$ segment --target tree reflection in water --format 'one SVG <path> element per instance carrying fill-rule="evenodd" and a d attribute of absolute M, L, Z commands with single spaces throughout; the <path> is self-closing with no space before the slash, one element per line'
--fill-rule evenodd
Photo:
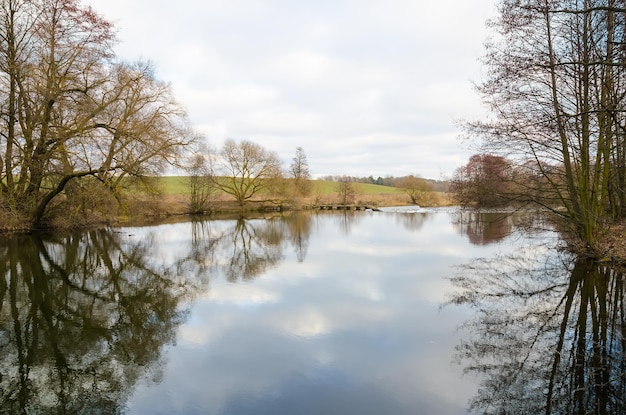
<path fill-rule="evenodd" d="M 312 230 L 312 222 L 313 224 L 312 216 L 307 214 L 297 214 L 288 216 L 283 219 L 287 227 L 291 243 L 296 253 L 298 263 L 301 263 L 305 261 L 308 250 L 309 241 Z"/>
<path fill-rule="evenodd" d="M 118 413 L 139 377 L 149 375 L 158 380 L 162 346 L 174 341 L 176 327 L 184 320 L 185 314 L 179 306 L 189 291 L 188 283 L 178 280 L 169 267 L 150 264 L 150 239 L 134 243 L 125 235 L 102 230 L 66 237 L 18 236 L 0 241 L 0 293 L 0 391 L 2 402 L 2 413 L 19 414 L 51 414 Z"/>
<path fill-rule="evenodd" d="M 358 223 L 362 218 L 361 212 L 359 212 L 349 210 L 345 210 L 338 212 L 329 214 L 334 217 L 340 230 L 341 230 L 343 234 L 347 236 L 351 234 L 353 226 Z"/>
<path fill-rule="evenodd" d="M 396 216 L 398 223 L 402 224 L 407 230 L 414 231 L 419 231 L 424 225 L 428 220 L 432 219 L 433 216 L 425 212 L 408 212 Z"/>
<path fill-rule="evenodd" d="M 161 354 L 164 345 L 174 343 L 177 328 L 187 316 L 184 308 L 198 292 L 207 288 L 210 278 L 222 274 L 230 281 L 253 278 L 282 259 L 283 241 L 290 241 L 302 262 L 305 258 L 311 227 L 311 216 L 298 215 L 267 220 L 235 220 L 191 223 L 191 242 L 189 250 L 182 249 L 169 263 L 163 263 L 158 256 L 160 241 L 154 240 L 150 233 L 140 239 L 106 229 L 64 237 L 25 235 L 0 240 L 0 308 L 0 413 L 21 414 L 53 414 L 120 413 L 138 379 L 149 378 L 158 383 L 162 365 Z M 218 258 L 230 258 L 226 263 Z"/>
<path fill-rule="evenodd" d="M 313 215 L 295 213 L 291 215 L 261 219 L 248 219 L 243 217 L 226 221 L 197 221 L 192 223 L 192 240 L 191 255 L 184 259 L 186 274 L 194 273 L 201 278 L 208 275 L 214 276 L 223 275 L 231 282 L 252 279 L 274 266 L 278 265 L 283 258 L 284 241 L 289 240 L 295 251 L 299 262 L 305 261 L 312 225 Z"/>
<path fill-rule="evenodd" d="M 455 229 L 458 233 L 467 235 L 470 242 L 474 245 L 487 245 L 496 243 L 513 234 L 520 229 L 537 231 L 552 228 L 546 221 L 545 215 L 525 212 L 503 212 L 481 211 L 470 209 L 457 210 L 453 215 L 452 222 Z"/>
<path fill-rule="evenodd" d="M 624 269 L 610 267 L 587 260 L 549 253 L 540 254 L 535 250 L 530 249 L 513 256 L 492 261 L 481 260 L 465 267 L 453 281 L 457 289 L 450 302 L 456 304 L 469 305 L 477 310 L 477 318 L 467 323 L 471 338 L 458 346 L 458 356 L 466 371 L 482 375 L 482 385 L 470 408 L 476 412 L 490 414 L 626 414 L 626 333 Z"/>
<path fill-rule="evenodd" d="M 232 282 L 253 278 L 282 260 L 284 242 L 290 241 L 300 261 L 304 261 L 312 225 L 312 215 L 296 215 L 274 219 L 192 222 L 190 250 L 179 246 L 167 252 L 167 260 L 158 258 L 163 249 L 151 230 L 140 240 L 124 233 L 102 230 L 64 237 L 25 235 L 0 240 L 0 311 L 0 414 L 53 414 L 120 413 L 139 379 L 160 380 L 163 346 L 175 342 L 177 328 L 186 318 L 185 308 L 196 294 L 207 289 L 211 278 L 222 275 Z"/>

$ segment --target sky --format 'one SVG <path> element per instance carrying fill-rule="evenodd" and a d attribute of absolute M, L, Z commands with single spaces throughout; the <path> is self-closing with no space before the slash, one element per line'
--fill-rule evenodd
<path fill-rule="evenodd" d="M 485 21 L 495 16 L 495 0 L 449 0 L 444 2 L 421 0 L 83 0 L 115 25 L 119 42 L 116 47 L 117 56 L 125 61 L 148 60 L 154 64 L 158 78 L 171 84 L 176 98 L 187 110 L 191 124 L 215 148 L 220 148 L 225 139 L 250 140 L 276 152 L 286 167 L 291 163 L 297 147 L 303 147 L 313 177 L 332 175 L 369 176 L 401 176 L 412 174 L 431 179 L 446 179 L 474 153 L 471 144 L 459 139 L 462 129 L 459 122 L 484 116 L 485 110 L 473 86 L 485 74 L 479 60 L 484 53 L 484 43 L 488 36 Z"/>

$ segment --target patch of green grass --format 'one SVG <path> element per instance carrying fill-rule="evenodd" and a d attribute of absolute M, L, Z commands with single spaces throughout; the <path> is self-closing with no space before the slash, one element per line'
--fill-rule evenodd
<path fill-rule="evenodd" d="M 358 183 L 352 183 L 354 189 L 357 194 L 365 195 L 380 194 L 394 194 L 403 193 L 403 190 L 395 187 L 383 186 L 374 184 Z M 337 182 L 314 180 L 312 193 L 320 195 L 329 195 L 337 193 Z"/>
<path fill-rule="evenodd" d="M 188 177 L 184 176 L 161 176 L 163 177 L 158 177 L 159 187 L 164 193 L 166 195 L 185 195 L 190 193 Z"/>
<path fill-rule="evenodd" d="M 357 193 L 362 194 L 393 194 L 404 193 L 403 189 L 395 187 L 376 185 L 376 184 L 354 183 Z"/>
<path fill-rule="evenodd" d="M 189 185 L 188 178 L 184 176 L 163 176 L 157 178 L 159 187 L 165 195 L 185 195 L 189 194 Z M 389 194 L 394 194 L 403 193 L 403 190 L 398 188 L 373 184 L 359 183 L 352 183 L 355 193 L 362 195 Z M 318 180 L 312 180 L 312 194 L 325 196 L 337 193 L 337 182 Z"/>

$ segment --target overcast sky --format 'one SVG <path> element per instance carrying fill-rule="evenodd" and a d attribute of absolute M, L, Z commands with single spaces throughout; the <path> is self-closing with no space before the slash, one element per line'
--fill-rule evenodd
<path fill-rule="evenodd" d="M 414 174 L 434 179 L 451 175 L 455 168 L 467 162 L 471 150 L 460 139 L 459 120 L 476 118 L 483 110 L 471 82 L 480 80 L 482 70 L 479 61 L 487 34 L 484 22 L 495 14 L 495 0 L 307 0 L 83 0 L 116 25 L 119 41 L 116 51 L 123 60 L 147 59 L 155 63 L 157 78 L 171 83 L 177 99 L 187 108 L 191 122 L 214 147 L 220 147 L 225 138 L 248 139 L 278 153 L 287 167 L 299 146 L 304 148 L 312 175 L 399 176 Z"/>

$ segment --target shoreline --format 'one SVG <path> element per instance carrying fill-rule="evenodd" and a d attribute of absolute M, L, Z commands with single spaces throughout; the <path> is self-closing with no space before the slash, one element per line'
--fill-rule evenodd
<path fill-rule="evenodd" d="M 0 229 L 0 235 L 30 234 L 35 232 L 52 233 L 63 233 L 107 227 L 148 226 L 164 223 L 172 223 L 193 220 L 194 216 L 208 219 L 237 218 L 243 216 L 263 217 L 270 214 L 304 211 L 317 211 L 324 212 L 376 210 L 383 207 L 417 206 L 404 199 L 392 198 L 382 195 L 357 195 L 355 203 L 348 205 L 343 205 L 328 199 L 322 200 L 310 198 L 296 201 L 271 202 L 265 201 L 252 201 L 243 207 L 231 200 L 217 200 L 210 202 L 210 208 L 202 212 L 194 212 L 189 209 L 189 197 L 178 195 L 139 197 L 132 198 L 125 209 L 125 213 L 103 217 L 94 216 L 81 221 L 72 221 L 59 212 L 56 217 L 41 229 L 30 229 L 26 227 L 15 226 L 10 228 Z M 611 224 L 599 239 L 595 253 L 590 255 L 590 250 L 582 248 L 573 243 L 567 243 L 567 249 L 574 254 L 588 257 L 599 263 L 617 266 L 626 266 L 626 223 Z M 439 199 L 437 203 L 420 205 L 421 208 L 442 208 L 456 206 L 450 199 Z"/>

